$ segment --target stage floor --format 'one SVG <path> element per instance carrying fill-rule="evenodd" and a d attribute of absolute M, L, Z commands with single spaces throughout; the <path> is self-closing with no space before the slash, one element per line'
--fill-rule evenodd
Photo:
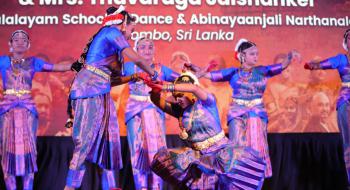
<path fill-rule="evenodd" d="M 268 139 L 273 170 L 273 177 L 265 181 L 263 189 L 268 190 L 341 190 L 346 189 L 347 183 L 346 172 L 343 157 L 342 141 L 339 133 L 296 133 L 294 134 L 269 134 Z M 34 189 L 41 190 L 62 190 L 64 186 L 69 164 L 73 151 L 73 143 L 70 137 L 38 137 L 37 141 L 38 153 L 38 157 L 37 161 L 39 170 L 35 177 Z M 133 182 L 130 158 L 126 137 L 121 137 L 124 168 L 119 171 L 119 185 L 122 189 L 129 190 L 133 190 Z M 81 189 L 86 190 L 95 190 L 100 189 L 99 172 L 93 164 L 89 164 Z M 167 136 L 167 147 L 176 147 L 184 145 L 177 135 L 171 135 Z M 2 172 L 0 174 L 1 180 L 0 185 L 0 189 L 5 189 Z M 175 189 L 166 184 L 163 189 Z"/>

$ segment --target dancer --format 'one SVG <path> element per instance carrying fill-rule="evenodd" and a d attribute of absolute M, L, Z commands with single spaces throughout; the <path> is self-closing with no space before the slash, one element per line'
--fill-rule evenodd
<path fill-rule="evenodd" d="M 130 16 L 123 6 L 119 6 L 119 8 L 111 7 L 107 9 L 107 15 L 103 21 L 103 26 L 89 41 L 79 61 L 84 64 L 84 68 L 78 73 L 72 85 L 70 93 L 71 104 L 74 111 L 74 118 L 72 135 L 75 147 L 72 159 L 70 163 L 65 189 L 72 189 L 80 187 L 84 175 L 85 169 L 84 161 L 88 161 L 94 163 L 103 169 L 102 176 L 102 189 L 108 189 L 116 187 L 115 181 L 114 170 L 118 170 L 122 168 L 122 159 L 120 147 L 120 142 L 119 129 L 116 111 L 114 104 L 110 96 L 111 82 L 110 75 L 120 76 L 123 71 L 123 57 L 126 56 L 132 60 L 136 65 L 140 67 L 148 73 L 152 75 L 152 79 L 158 78 L 158 73 L 151 68 L 144 59 L 138 56 L 130 47 L 127 41 L 130 37 L 134 27 L 134 18 Z"/>
<path fill-rule="evenodd" d="M 33 185 L 34 173 L 38 170 L 36 162 L 37 151 L 36 148 L 36 135 L 38 124 L 38 113 L 33 99 L 31 95 L 33 77 L 36 72 L 59 72 L 68 71 L 72 68 L 79 70 L 82 65 L 76 64 L 72 67 L 72 64 L 51 64 L 35 57 L 26 57 L 26 54 L 30 47 L 30 41 L 28 33 L 22 30 L 17 30 L 12 33 L 9 40 L 10 52 L 10 56 L 0 56 L 0 69 L 3 82 L 3 98 L 0 104 L 0 152 L 2 156 L 1 164 L 4 175 L 7 190 L 12 190 L 16 189 L 16 176 L 21 176 L 23 183 L 23 189 L 28 190 L 33 189 Z"/>
<path fill-rule="evenodd" d="M 349 103 L 350 97 L 350 66 L 349 62 L 350 58 L 350 28 L 344 34 L 343 43 L 343 47 L 346 51 L 346 54 L 338 54 L 338 55 L 319 62 L 312 61 L 305 64 L 304 67 L 305 69 L 314 70 L 337 69 L 341 79 L 342 83 L 339 97 L 338 98 L 336 107 L 337 109 L 337 121 L 339 129 L 342 135 L 343 143 L 344 154 L 344 158 L 346 166 L 349 185 L 350 183 L 350 101 Z"/>
<path fill-rule="evenodd" d="M 267 79 L 281 73 L 290 64 L 292 57 L 292 52 L 288 53 L 288 58 L 284 60 L 281 64 L 277 64 L 266 66 L 256 66 L 258 59 L 258 48 L 254 43 L 241 38 L 237 44 L 235 49 L 237 58 L 241 64 L 241 68 L 229 68 L 205 73 L 204 76 L 214 82 L 229 81 L 233 90 L 232 101 L 228 113 L 227 120 L 229 128 L 229 138 L 233 141 L 235 145 L 250 147 L 259 152 L 264 159 L 267 165 L 265 173 L 265 177 L 272 177 L 272 169 L 268 150 L 267 135 L 267 125 L 268 119 L 266 111 L 263 104 L 262 97 L 266 87 Z"/>
<path fill-rule="evenodd" d="M 248 147 L 239 147 L 234 145 L 225 135 L 220 123 L 215 97 L 197 85 L 193 85 L 199 81 L 194 75 L 189 73 L 182 74 L 173 84 L 164 85 L 148 82 L 146 83 L 152 88 L 151 99 L 155 104 L 167 113 L 179 119 L 179 123 L 181 130 L 180 137 L 190 144 L 191 148 L 187 147 L 178 149 L 171 149 L 161 148 L 155 156 L 152 165 L 152 170 L 166 181 L 181 189 L 260 189 L 264 180 L 265 163 L 261 157 L 259 157 L 257 152 Z M 170 103 L 160 97 L 160 91 L 168 91 L 173 93 L 176 103 Z"/>
<path fill-rule="evenodd" d="M 165 133 L 165 127 L 164 112 L 156 107 L 151 101 L 149 95 L 150 88 L 141 80 L 137 80 L 139 74 L 140 75 L 145 76 L 137 66 L 133 62 L 129 62 L 124 65 L 126 76 L 131 76 L 133 80 L 129 82 L 129 86 L 130 96 L 127 105 L 125 115 L 125 120 L 127 127 L 127 138 L 131 156 L 131 160 L 134 179 L 136 189 L 156 189 L 160 190 L 162 187 L 162 180 L 150 170 L 150 164 L 157 150 L 166 146 Z M 154 57 L 155 49 L 153 41 L 150 39 L 142 36 L 139 40 L 135 41 L 135 49 L 139 55 L 145 59 L 149 65 L 159 73 L 159 79 L 166 81 L 173 82 L 179 75 L 167 67 L 158 63 L 154 63 Z"/>

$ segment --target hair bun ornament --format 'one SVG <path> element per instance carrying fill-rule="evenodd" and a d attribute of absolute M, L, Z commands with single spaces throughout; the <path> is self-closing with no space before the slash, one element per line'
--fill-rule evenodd
<path fill-rule="evenodd" d="M 238 51 L 238 50 L 241 44 L 245 42 L 250 42 L 246 39 L 242 38 L 236 43 L 235 50 L 237 53 Z"/>
<path fill-rule="evenodd" d="M 189 71 L 188 71 L 181 73 L 181 76 L 188 76 L 194 80 L 194 84 L 196 85 L 200 85 L 198 78 L 197 79 L 196 75 Z"/>
<path fill-rule="evenodd" d="M 240 61 L 239 56 L 240 53 L 236 51 L 235 52 L 234 56 L 236 60 Z"/>
<path fill-rule="evenodd" d="M 115 24 L 119 25 L 120 24 L 122 23 L 124 19 L 124 15 L 121 14 L 121 12 L 125 11 L 125 7 L 122 5 L 120 5 L 116 11 L 111 14 L 105 16 L 102 23 L 103 26 L 109 26 Z"/>
<path fill-rule="evenodd" d="M 117 10 L 113 13 L 112 14 L 112 15 L 116 15 L 124 11 L 125 11 L 126 8 L 122 5 L 120 5 Z"/>
<path fill-rule="evenodd" d="M 241 55 L 240 57 L 240 52 L 238 52 L 238 50 L 242 43 L 246 42 L 250 42 L 246 39 L 242 38 L 236 43 L 235 50 L 235 57 L 237 60 L 241 62 L 241 57 L 240 59 Z"/>

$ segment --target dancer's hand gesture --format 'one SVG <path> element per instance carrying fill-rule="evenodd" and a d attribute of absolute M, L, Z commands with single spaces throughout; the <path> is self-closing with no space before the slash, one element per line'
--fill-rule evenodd
<path fill-rule="evenodd" d="M 163 88 L 163 84 L 162 81 L 156 81 L 148 80 L 144 80 L 147 85 L 148 86 L 152 89 L 152 93 L 157 93 L 157 94 L 161 92 Z"/>

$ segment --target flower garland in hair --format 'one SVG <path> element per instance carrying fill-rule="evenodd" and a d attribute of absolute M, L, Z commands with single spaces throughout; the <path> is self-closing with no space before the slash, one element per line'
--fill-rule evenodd
<path fill-rule="evenodd" d="M 242 38 L 236 43 L 235 50 L 235 58 L 239 61 L 241 62 L 241 54 L 240 56 L 241 52 L 238 52 L 238 50 L 242 43 L 247 42 L 248 42 L 248 40 L 243 38 Z"/>
<path fill-rule="evenodd" d="M 124 15 L 120 13 L 124 11 L 125 11 L 125 7 L 121 5 L 120 5 L 118 9 L 113 13 L 109 15 L 106 15 L 103 20 L 102 25 L 105 26 L 109 26 L 115 24 L 117 24 L 118 25 L 122 23 L 124 19 Z"/>

